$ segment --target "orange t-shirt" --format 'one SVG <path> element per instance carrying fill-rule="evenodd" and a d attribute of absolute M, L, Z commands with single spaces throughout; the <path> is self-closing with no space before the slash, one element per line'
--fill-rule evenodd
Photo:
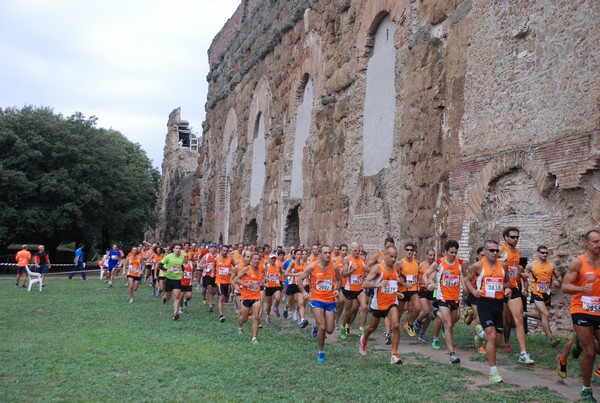
<path fill-rule="evenodd" d="M 377 279 L 373 282 L 378 284 L 384 281 L 388 281 L 388 285 L 385 287 L 379 287 L 374 289 L 374 295 L 371 301 L 371 308 L 375 310 L 388 310 L 393 305 L 398 303 L 397 295 L 398 289 L 398 274 L 395 268 L 390 271 L 388 271 L 384 264 L 380 263 L 378 265 L 381 272 Z"/>
<path fill-rule="evenodd" d="M 239 278 L 250 285 L 248 287 L 242 286 L 240 287 L 241 299 L 244 300 L 259 300 L 261 297 L 261 286 L 262 276 L 259 269 L 255 272 L 251 266 L 246 266 L 247 270 L 245 274 Z"/>
<path fill-rule="evenodd" d="M 571 299 L 570 314 L 582 313 L 595 316 L 600 316 L 600 268 L 593 268 L 587 259 L 584 253 L 578 257 L 581 261 L 581 269 L 576 279 L 572 284 L 579 286 L 584 286 L 589 283 L 593 284 L 593 288 L 590 294 L 577 293 L 572 295 Z"/>
<path fill-rule="evenodd" d="M 336 280 L 336 268 L 331 260 L 326 270 L 322 270 L 316 262 L 314 267 L 314 269 L 311 275 L 310 300 L 325 302 L 335 302 L 334 291 Z"/>
<path fill-rule="evenodd" d="M 482 265 L 482 269 L 476 281 L 477 289 L 480 291 L 481 297 L 493 299 L 504 299 L 504 270 L 500 261 L 496 260 L 495 267 L 492 267 L 485 258 L 481 260 Z"/>
<path fill-rule="evenodd" d="M 413 258 L 410 262 L 406 259 L 402 259 L 403 267 L 400 272 L 400 275 L 405 278 L 405 282 L 407 285 L 407 287 L 401 287 L 400 292 L 408 291 L 418 291 L 419 286 L 418 282 L 419 274 L 419 266 L 418 262 Z"/>
<path fill-rule="evenodd" d="M 228 255 L 225 259 L 219 254 L 215 260 L 216 272 L 216 276 L 215 280 L 216 284 L 231 284 L 231 274 L 233 266 L 232 258 Z"/>
<path fill-rule="evenodd" d="M 20 250 L 20 251 L 16 253 L 16 256 L 17 266 L 22 267 L 24 267 L 28 265 L 31 260 L 31 254 L 29 251 L 25 250 Z"/>
<path fill-rule="evenodd" d="M 134 277 L 140 277 L 141 273 L 141 261 L 142 257 L 139 253 L 136 257 L 131 254 L 128 258 L 129 264 L 128 271 L 128 275 Z"/>

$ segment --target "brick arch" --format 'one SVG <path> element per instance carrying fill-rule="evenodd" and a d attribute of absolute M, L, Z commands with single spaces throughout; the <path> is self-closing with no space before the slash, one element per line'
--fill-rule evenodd
<path fill-rule="evenodd" d="M 529 153 L 519 151 L 501 154 L 496 156 L 485 165 L 476 178 L 466 205 L 465 219 L 470 220 L 475 219 L 477 215 L 481 210 L 483 201 L 487 190 L 492 182 L 503 175 L 515 169 L 522 169 L 530 175 L 536 183 L 538 190 L 543 197 L 547 197 L 553 186 L 552 175 L 546 170 L 543 164 L 533 159 Z"/>
<path fill-rule="evenodd" d="M 304 52 L 299 56 L 302 60 L 293 83 L 289 94 L 288 109 L 294 118 L 293 113 L 302 99 L 304 88 L 308 78 L 313 81 L 315 101 L 318 96 L 325 93 L 324 82 L 322 72 L 324 70 L 323 66 L 322 47 L 322 38 L 314 32 L 310 32 L 304 43 Z"/>
<path fill-rule="evenodd" d="M 373 45 L 374 35 L 379 25 L 386 15 L 399 26 L 404 24 L 404 29 L 398 29 L 395 38 L 395 45 L 397 49 L 403 45 L 411 33 L 409 24 L 406 23 L 407 17 L 410 21 L 411 7 L 411 0 L 370 0 L 364 4 L 361 14 L 361 20 L 356 42 L 362 63 L 366 66 Z"/>
<path fill-rule="evenodd" d="M 262 113 L 264 117 L 265 131 L 265 136 L 270 132 L 271 126 L 272 94 L 269 82 L 266 76 L 262 76 L 259 80 L 252 94 L 252 102 L 249 109 L 247 138 L 249 144 L 251 144 L 257 132 L 257 127 L 259 114 Z"/>
<path fill-rule="evenodd" d="M 229 152 L 229 150 L 233 136 L 237 136 L 238 126 L 237 115 L 234 108 L 230 108 L 228 112 L 223 130 L 223 140 L 221 154 L 222 158 L 226 158 Z"/>

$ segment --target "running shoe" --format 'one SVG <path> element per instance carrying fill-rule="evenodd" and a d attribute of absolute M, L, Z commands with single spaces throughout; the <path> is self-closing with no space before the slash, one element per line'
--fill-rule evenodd
<path fill-rule="evenodd" d="M 479 346 L 477 350 L 480 355 L 485 355 L 486 353 L 486 351 L 485 346 L 481 345 L 482 346 Z"/>
<path fill-rule="evenodd" d="M 359 354 L 362 356 L 366 356 L 367 354 L 367 345 L 362 335 L 359 340 Z"/>
<path fill-rule="evenodd" d="M 347 334 L 345 330 L 343 329 L 341 329 L 340 334 L 339 336 L 342 341 L 345 341 L 346 340 L 348 335 Z"/>
<path fill-rule="evenodd" d="M 391 340 L 392 334 L 390 333 L 386 333 L 385 338 L 385 343 L 386 345 L 390 345 L 391 344 Z"/>
<path fill-rule="evenodd" d="M 167 301 L 163 296 L 162 301 L 164 305 Z"/>
<path fill-rule="evenodd" d="M 225 320 L 225 317 L 222 315 L 219 316 L 219 320 L 222 324 Z"/>
<path fill-rule="evenodd" d="M 112 281 L 109 281 L 108 283 L 108 287 L 112 287 Z"/>
<path fill-rule="evenodd" d="M 203 305 L 206 306 L 207 304 L 207 300 L 205 299 L 203 299 Z"/>
<path fill-rule="evenodd" d="M 173 317 L 173 320 L 176 321 L 180 318 L 180 316 L 177 312 Z"/>
<path fill-rule="evenodd" d="M 582 390 L 580 394 L 581 400 L 589 402 L 594 402 L 598 401 L 594 398 L 592 389 L 590 388 L 588 389 L 586 389 Z"/>
<path fill-rule="evenodd" d="M 299 318 L 297 310 L 296 312 L 295 310 L 292 314 L 292 319 L 294 320 L 298 320 Z"/>
<path fill-rule="evenodd" d="M 483 333 L 483 328 L 481 324 L 477 324 L 479 325 L 476 325 L 475 331 L 477 336 L 479 337 L 479 335 L 480 335 L 482 331 Z"/>
<path fill-rule="evenodd" d="M 550 337 L 549 336 L 548 341 L 551 347 L 553 347 L 553 348 L 559 345 L 561 341 L 560 337 L 554 338 L 555 337 Z"/>
<path fill-rule="evenodd" d="M 234 311 L 236 315 L 237 313 L 238 315 L 239 311 L 237 304 L 234 304 Z"/>
<path fill-rule="evenodd" d="M 535 361 L 530 358 L 529 354 L 525 352 L 526 353 L 522 353 L 519 355 L 518 362 L 522 364 L 526 364 L 530 365 L 535 363 Z"/>
<path fill-rule="evenodd" d="M 214 312 L 214 308 L 213 305 L 210 305 L 208 310 L 209 312 L 210 313 Z"/>
<path fill-rule="evenodd" d="M 185 312 L 184 308 L 180 307 L 179 310 L 179 314 L 183 314 Z"/>
<path fill-rule="evenodd" d="M 417 335 L 415 331 L 412 326 L 407 324 L 406 326 L 406 330 L 409 336 L 412 337 L 416 337 Z"/>
<path fill-rule="evenodd" d="M 261 329 L 263 328 L 262 324 L 259 323 L 258 328 Z"/>
<path fill-rule="evenodd" d="M 397 354 L 393 354 L 392 356 L 391 354 L 390 363 L 391 365 L 400 364 L 402 364 L 402 360 L 400 358 Z"/>
<path fill-rule="evenodd" d="M 184 307 L 188 307 L 188 300 L 186 299 L 184 299 Z"/>
<path fill-rule="evenodd" d="M 439 344 L 439 340 L 434 339 L 432 342 L 432 348 L 435 350 L 440 350 L 441 348 Z"/>
<path fill-rule="evenodd" d="M 285 309 L 284 307 L 283 314 L 284 319 L 287 319 L 288 317 L 288 311 L 287 306 Z"/>
<path fill-rule="evenodd" d="M 564 366 L 561 361 L 561 356 L 559 353 L 556 358 L 556 372 L 560 378 L 566 378 L 567 376 L 567 365 L 565 362 Z"/>
<path fill-rule="evenodd" d="M 312 324 L 311 335 L 313 337 L 317 337 L 318 330 L 316 324 Z"/>
<path fill-rule="evenodd" d="M 347 334 L 345 335 L 349 335 L 350 333 L 350 328 L 349 324 L 346 324 L 342 330 Z"/>
<path fill-rule="evenodd" d="M 257 339 L 253 337 L 251 340 L 251 344 L 253 345 L 256 345 L 257 343 Z"/>
<path fill-rule="evenodd" d="M 129 300 L 129 304 L 132 304 L 134 302 L 133 298 L 130 298 Z"/>
<path fill-rule="evenodd" d="M 489 378 L 490 383 L 499 383 L 503 382 L 503 380 L 498 370 L 497 370 L 490 373 Z"/>
<path fill-rule="evenodd" d="M 359 327 L 359 328 L 358 332 L 360 336 L 363 336 L 364 334 L 364 327 Z"/>
<path fill-rule="evenodd" d="M 243 329 L 242 327 L 238 327 L 238 334 L 241 335 L 243 334 Z"/>
<path fill-rule="evenodd" d="M 455 352 L 451 352 L 449 356 L 450 363 L 455 364 L 456 364 L 460 363 L 460 359 Z"/>
<path fill-rule="evenodd" d="M 463 317 L 463 320 L 465 324 L 469 325 L 472 323 L 473 319 L 474 312 L 472 308 L 468 308 Z"/>
<path fill-rule="evenodd" d="M 274 310 L 276 318 L 280 318 L 280 312 L 278 308 L 274 308 L 276 309 Z"/>
<path fill-rule="evenodd" d="M 423 343 L 428 343 L 429 341 L 428 337 L 423 333 L 419 333 L 418 338 L 418 340 L 422 342 Z"/>
<path fill-rule="evenodd" d="M 504 350 L 504 351 L 508 352 L 512 351 L 512 347 L 508 344 L 505 344 L 503 348 Z"/>
<path fill-rule="evenodd" d="M 266 323 L 269 324 L 271 323 L 271 319 L 270 315 L 267 315 L 266 318 Z"/>
<path fill-rule="evenodd" d="M 325 353 L 323 351 L 319 351 L 321 352 L 318 352 L 317 362 L 320 363 L 324 363 L 326 360 Z"/>
<path fill-rule="evenodd" d="M 417 318 L 413 323 L 413 329 L 415 333 L 420 334 L 421 327 L 421 323 Z"/>
<path fill-rule="evenodd" d="M 304 319 L 303 318 L 300 322 L 299 327 L 301 328 L 305 328 L 307 326 L 308 322 L 308 320 Z"/>

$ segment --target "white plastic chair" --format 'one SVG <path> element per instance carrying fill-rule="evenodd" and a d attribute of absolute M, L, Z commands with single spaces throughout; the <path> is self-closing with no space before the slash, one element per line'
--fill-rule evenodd
<path fill-rule="evenodd" d="M 43 285 L 42 281 L 42 275 L 41 273 L 33 272 L 29 269 L 29 266 L 25 266 L 28 274 L 29 285 L 28 290 L 30 293 L 33 284 L 38 283 L 39 285 L 39 290 L 41 293 Z"/>

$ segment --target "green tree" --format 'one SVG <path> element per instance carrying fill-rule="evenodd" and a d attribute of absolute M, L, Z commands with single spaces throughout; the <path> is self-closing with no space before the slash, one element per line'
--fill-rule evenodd
<path fill-rule="evenodd" d="M 0 109 L 0 187 L 0 247 L 12 243 L 44 243 L 53 251 L 60 242 L 83 241 L 89 246 L 107 247 L 113 240 L 128 244 L 141 242 L 144 231 L 156 221 L 153 212 L 159 185 L 160 175 L 140 146 L 129 141 L 119 131 L 96 128 L 96 117 L 87 118 L 79 112 L 67 118 L 53 112 L 52 108 L 27 106 L 21 109 L 14 108 Z"/>

